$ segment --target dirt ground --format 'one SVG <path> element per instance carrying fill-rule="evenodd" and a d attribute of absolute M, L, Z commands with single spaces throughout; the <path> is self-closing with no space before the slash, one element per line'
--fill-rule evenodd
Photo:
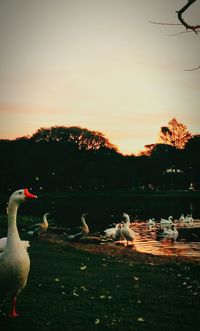
<path fill-rule="evenodd" d="M 171 256 L 163 256 L 144 253 L 138 252 L 135 250 L 134 245 L 128 246 L 121 245 L 113 243 L 108 243 L 104 244 L 94 243 L 68 242 L 55 236 L 45 236 L 42 240 L 49 242 L 47 243 L 58 244 L 64 247 L 68 247 L 84 251 L 91 253 L 96 253 L 109 256 L 116 257 L 120 260 L 126 261 L 139 264 L 148 264 L 152 265 L 157 264 L 176 263 L 180 263 L 180 262 L 200 264 L 200 260 L 196 258 L 191 257 Z"/>

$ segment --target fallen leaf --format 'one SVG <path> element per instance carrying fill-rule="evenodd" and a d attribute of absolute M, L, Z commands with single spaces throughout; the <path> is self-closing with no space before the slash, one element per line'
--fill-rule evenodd
<path fill-rule="evenodd" d="M 136 281 L 139 280 L 139 277 L 133 276 L 133 277 Z"/>
<path fill-rule="evenodd" d="M 84 266 L 80 267 L 80 270 L 84 270 L 88 267 L 87 266 Z"/>

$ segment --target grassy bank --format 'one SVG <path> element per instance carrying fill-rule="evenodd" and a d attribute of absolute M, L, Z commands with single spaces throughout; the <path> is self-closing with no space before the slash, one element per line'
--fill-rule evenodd
<path fill-rule="evenodd" d="M 185 262 L 161 264 L 148 264 L 128 262 L 102 255 L 88 253 L 44 242 L 33 241 L 29 250 L 31 261 L 31 270 L 27 286 L 18 298 L 18 310 L 21 316 L 15 319 L 11 319 L 4 316 L 10 306 L 10 302 L 7 297 L 5 302 L 1 307 L 0 330 L 48 330 L 59 330 L 72 331 L 86 330 L 90 331 L 103 330 L 138 330 L 146 330 L 150 331 L 163 330 L 177 331 L 182 330 L 197 330 L 200 322 L 199 308 L 200 302 L 200 265 Z"/>

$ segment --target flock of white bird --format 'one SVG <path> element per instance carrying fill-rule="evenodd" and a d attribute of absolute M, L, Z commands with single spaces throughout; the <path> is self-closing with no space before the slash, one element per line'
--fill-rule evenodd
<path fill-rule="evenodd" d="M 149 219 L 146 223 L 147 231 L 156 231 L 158 235 L 157 237 L 164 240 L 169 240 L 175 242 L 178 237 L 178 232 L 177 227 L 182 226 L 190 225 L 194 222 L 192 215 L 185 216 L 182 214 L 180 218 L 176 220 L 173 219 L 173 216 L 169 216 L 168 219 L 161 218 L 159 222 L 156 222 L 154 218 Z M 114 241 L 125 240 L 127 241 L 127 246 L 129 241 L 133 242 L 135 238 L 136 233 L 134 231 L 130 222 L 130 218 L 128 214 L 124 213 L 122 214 L 126 220 L 125 222 L 116 224 L 115 227 L 107 228 L 109 229 L 104 230 L 105 236 L 108 239 L 113 239 Z"/>
<path fill-rule="evenodd" d="M 135 237 L 135 234 L 133 230 L 130 226 L 130 218 L 128 214 L 124 213 L 123 212 L 123 217 L 124 217 L 126 221 L 124 222 L 118 223 L 114 226 L 116 227 L 109 228 L 105 230 L 104 229 L 105 238 L 109 239 L 113 239 L 115 241 L 126 240 L 127 242 L 127 246 L 129 241 L 133 242 Z"/>
<path fill-rule="evenodd" d="M 30 267 L 30 260 L 26 249 L 30 246 L 28 241 L 24 241 L 20 239 L 17 226 L 17 211 L 20 204 L 29 199 L 35 199 L 38 197 L 27 190 L 29 189 L 21 189 L 14 192 L 10 197 L 7 210 L 8 218 L 8 222 L 7 237 L 1 238 L 0 241 L 0 297 L 4 296 L 7 294 L 11 294 L 12 298 L 12 308 L 10 314 L 11 317 L 17 317 L 18 315 L 16 308 L 16 301 L 17 297 L 26 285 Z M 127 213 L 122 213 L 125 221 L 115 224 L 115 226 L 104 230 L 104 235 L 100 237 L 105 240 L 126 241 L 128 247 L 129 242 L 133 243 L 135 236 L 135 231 L 131 228 L 130 218 Z M 162 236 L 166 239 L 174 240 L 175 242 L 178 236 L 177 224 L 188 224 L 193 222 L 193 219 L 191 215 L 186 215 L 188 216 L 181 215 L 180 219 L 173 222 L 171 215 L 168 219 L 161 218 L 159 225 L 162 232 Z M 35 224 L 33 228 L 32 226 L 27 233 L 30 235 L 35 235 L 39 236 L 45 233 L 48 227 L 48 222 L 47 217 L 50 213 L 45 213 L 43 217 L 43 222 Z M 68 235 L 67 238 L 70 239 L 86 237 L 89 235 L 89 228 L 85 220 L 86 212 L 81 215 L 82 228 L 80 232 L 73 235 Z M 146 224 L 148 230 L 151 231 L 156 227 L 155 219 L 151 218 Z"/>

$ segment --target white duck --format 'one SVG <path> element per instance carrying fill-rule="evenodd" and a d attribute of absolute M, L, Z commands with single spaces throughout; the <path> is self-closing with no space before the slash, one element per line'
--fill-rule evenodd
<path fill-rule="evenodd" d="M 128 214 L 124 213 L 123 212 L 123 216 L 126 218 L 126 222 L 122 225 L 122 233 L 125 238 L 127 241 L 127 247 L 128 245 L 128 241 L 134 242 L 133 241 L 135 237 L 135 234 L 133 230 L 129 227 L 130 225 L 130 218 Z"/>
<path fill-rule="evenodd" d="M 166 227 L 164 227 L 163 232 L 164 241 L 165 240 L 171 240 L 175 242 L 178 236 L 178 232 L 174 223 L 173 225 L 172 223 L 171 228 L 172 229 L 170 229 Z"/>
<path fill-rule="evenodd" d="M 7 237 L 2 237 L 4 238 L 0 238 L 0 252 L 1 252 L 5 249 L 7 242 Z M 30 246 L 30 242 L 28 241 L 26 241 L 22 240 L 22 243 L 27 250 Z"/>
<path fill-rule="evenodd" d="M 125 240 L 125 238 L 122 232 L 122 228 L 123 226 L 120 222 L 117 226 L 116 230 L 115 231 L 114 238 L 112 238 L 116 241 L 123 240 Z"/>
<path fill-rule="evenodd" d="M 168 219 L 161 218 L 160 223 L 161 230 L 162 229 L 164 229 L 164 227 L 171 227 L 172 223 L 173 225 L 172 219 L 173 221 L 173 216 L 169 216 Z"/>
<path fill-rule="evenodd" d="M 184 223 L 190 224 L 193 223 L 194 219 L 193 221 L 193 218 L 191 214 L 188 214 L 185 218 Z"/>
<path fill-rule="evenodd" d="M 11 294 L 12 298 L 12 309 L 10 313 L 10 317 L 17 317 L 18 315 L 16 311 L 16 301 L 17 297 L 26 285 L 30 267 L 30 261 L 28 253 L 20 239 L 16 223 L 17 219 L 17 212 L 19 205 L 23 202 L 28 198 L 37 198 L 37 196 L 32 194 L 26 189 L 22 189 L 14 192 L 11 196 L 9 200 L 8 207 L 8 220 L 7 241 L 6 246 L 4 250 L 0 255 L 0 293 L 2 297 L 2 295 Z"/>
<path fill-rule="evenodd" d="M 147 226 L 150 231 L 152 230 L 153 227 L 154 229 L 155 225 L 155 219 L 153 218 L 151 219 L 149 219 L 147 223 Z"/>
<path fill-rule="evenodd" d="M 40 236 L 42 234 L 46 233 L 46 232 L 48 228 L 48 222 L 47 217 L 49 214 L 50 213 L 45 213 L 43 216 L 43 221 L 39 223 L 37 223 L 31 226 L 29 229 L 33 229 L 33 230 L 26 232 L 30 235 L 34 235 L 33 236 L 35 235 Z"/>
<path fill-rule="evenodd" d="M 110 239 L 114 239 L 116 230 L 117 230 L 120 223 L 118 223 L 114 226 L 116 227 L 109 228 L 105 230 L 104 231 L 105 237 Z"/>
<path fill-rule="evenodd" d="M 183 223 L 185 221 L 185 217 L 184 214 L 181 214 L 180 218 L 177 220 L 181 223 Z"/>

